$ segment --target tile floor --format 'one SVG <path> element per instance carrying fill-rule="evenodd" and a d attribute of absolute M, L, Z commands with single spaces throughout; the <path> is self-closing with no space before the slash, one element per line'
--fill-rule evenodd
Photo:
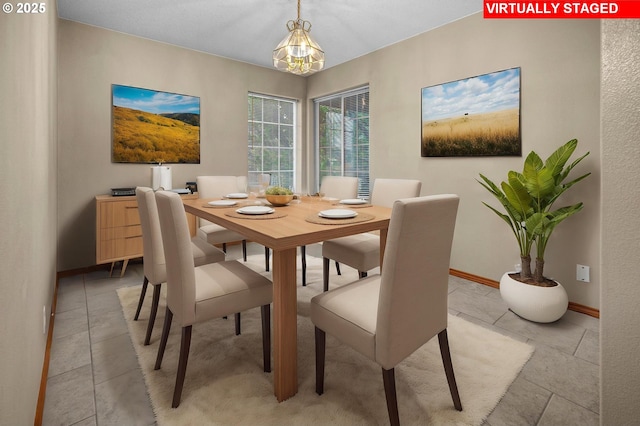
<path fill-rule="evenodd" d="M 141 284 L 143 272 L 141 264 L 130 264 L 124 277 L 109 278 L 107 270 L 62 279 L 59 284 L 57 307 L 43 420 L 43 425 L 155 425 L 155 420 L 116 292 L 117 287 Z M 520 425 L 599 425 L 599 319 L 569 311 L 559 322 L 551 324 L 536 324 L 521 319 L 508 310 L 496 289 L 454 277 L 450 278 L 449 308 L 451 313 L 535 346 L 535 352 L 483 426 Z M 239 246 L 229 248 L 229 258 L 240 258 Z M 250 254 L 263 254 L 263 247 L 249 244 Z M 307 247 L 307 255 L 319 255 L 318 247 Z"/>

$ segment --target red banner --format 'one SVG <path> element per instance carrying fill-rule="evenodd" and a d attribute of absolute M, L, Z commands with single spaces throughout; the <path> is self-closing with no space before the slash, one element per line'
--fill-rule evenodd
<path fill-rule="evenodd" d="M 495 19 L 603 19 L 620 18 L 627 19 L 640 18 L 640 1 L 632 0 L 626 0 L 610 2 L 582 1 L 558 1 L 554 2 L 542 1 L 506 1 L 484 0 L 484 19 Z"/>

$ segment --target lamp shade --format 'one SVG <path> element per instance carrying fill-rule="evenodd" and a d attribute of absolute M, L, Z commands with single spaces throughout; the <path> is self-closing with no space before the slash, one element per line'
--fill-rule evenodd
<path fill-rule="evenodd" d="M 303 75 L 313 73 L 321 70 L 324 66 L 324 53 L 320 46 L 313 40 L 309 34 L 311 27 L 310 22 L 299 19 L 286 23 L 289 33 L 278 45 L 273 52 L 273 61 L 274 65 L 277 69 L 299 75 Z"/>

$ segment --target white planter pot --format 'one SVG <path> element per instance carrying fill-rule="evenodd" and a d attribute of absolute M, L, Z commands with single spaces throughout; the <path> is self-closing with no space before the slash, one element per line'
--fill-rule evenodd
<path fill-rule="evenodd" d="M 526 284 L 511 278 L 509 275 L 515 272 L 507 272 L 502 277 L 500 281 L 500 293 L 502 298 L 511 310 L 519 316 L 531 321 L 543 323 L 547 323 L 555 321 L 561 318 L 567 310 L 568 306 L 568 297 L 566 291 L 559 282 L 556 287 L 543 287 Z"/>

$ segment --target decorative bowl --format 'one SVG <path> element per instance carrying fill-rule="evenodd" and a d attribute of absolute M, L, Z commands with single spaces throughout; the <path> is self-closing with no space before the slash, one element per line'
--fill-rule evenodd
<path fill-rule="evenodd" d="M 272 195 L 266 194 L 265 196 L 267 201 L 274 206 L 284 206 L 286 205 L 293 200 L 294 195 Z"/>

